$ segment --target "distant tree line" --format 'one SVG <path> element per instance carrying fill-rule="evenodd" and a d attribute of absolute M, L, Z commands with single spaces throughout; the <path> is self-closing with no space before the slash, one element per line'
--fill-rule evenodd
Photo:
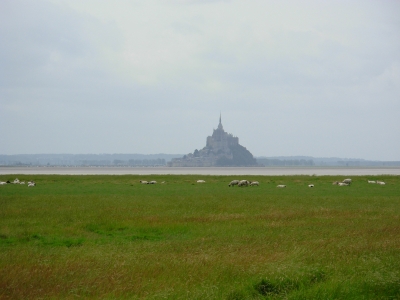
<path fill-rule="evenodd" d="M 152 154 L 148 155 L 140 154 L 36 154 L 2 155 L 0 154 L 0 166 L 92 166 L 165 166 L 172 158 L 181 158 L 182 154 Z M 366 167 L 370 166 L 377 167 L 400 167 L 400 161 L 372 161 L 360 159 L 352 159 L 332 157 L 328 158 L 317 158 L 309 156 L 304 156 L 254 157 L 244 146 L 240 146 L 231 148 L 233 158 L 229 159 L 225 157 L 221 157 L 216 164 L 219 166 L 250 166 L 258 164 L 260 166 L 313 166 L 318 167 L 322 166 L 353 167 Z M 200 157 L 200 151 L 195 149 L 193 157 Z"/>
<path fill-rule="evenodd" d="M 257 158 L 257 161 L 259 165 L 268 166 L 313 166 L 315 165 L 313 160 L 309 159 L 310 160 L 302 159 L 275 159 L 261 158 Z"/>
<path fill-rule="evenodd" d="M 323 167 L 327 166 L 348 167 L 400 167 L 400 161 L 373 161 L 358 159 L 360 160 L 344 159 L 340 160 L 335 158 L 290 158 L 291 157 L 286 158 L 282 157 L 278 158 L 273 158 L 259 157 L 255 159 L 257 159 L 257 163 L 262 166 L 313 166 L 317 167 L 321 166 Z"/>
<path fill-rule="evenodd" d="M 179 157 L 179 155 L 159 154 L 152 155 L 132 154 L 31 154 L 24 154 L 22 155 L 0 155 L 0 166 L 59 166 L 165 166 L 169 160 L 175 157 Z"/>
<path fill-rule="evenodd" d="M 374 166 L 378 167 L 381 166 L 399 167 L 400 165 L 400 161 L 338 161 L 337 164 L 338 166 L 355 167 Z"/>
<path fill-rule="evenodd" d="M 165 159 L 157 158 L 159 159 L 131 159 L 127 161 L 119 160 L 114 160 L 113 163 L 115 165 L 119 165 L 138 166 L 162 166 L 166 165 L 166 163 Z"/>

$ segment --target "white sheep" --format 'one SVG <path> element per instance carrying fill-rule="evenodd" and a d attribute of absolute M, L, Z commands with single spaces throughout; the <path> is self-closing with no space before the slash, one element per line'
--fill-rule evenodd
<path fill-rule="evenodd" d="M 205 180 L 197 180 L 197 183 L 205 183 Z"/>
<path fill-rule="evenodd" d="M 277 185 L 277 188 L 286 188 L 286 185 Z"/>
<path fill-rule="evenodd" d="M 344 183 L 351 184 L 352 180 L 349 178 L 345 179 L 342 181 Z"/>
<path fill-rule="evenodd" d="M 259 182 L 258 181 L 254 181 L 250 183 L 250 186 L 259 186 Z"/>
<path fill-rule="evenodd" d="M 148 184 L 148 181 L 140 180 L 140 183 L 143 184 Z"/>
<path fill-rule="evenodd" d="M 313 188 L 314 186 L 314 184 L 309 184 L 308 187 Z"/>
<path fill-rule="evenodd" d="M 230 187 L 236 185 L 240 184 L 239 183 L 239 180 L 233 180 L 227 185 Z"/>
<path fill-rule="evenodd" d="M 339 182 L 338 185 L 341 186 L 349 186 L 349 183 L 345 182 Z"/>
<path fill-rule="evenodd" d="M 377 184 L 384 185 L 385 185 L 385 182 L 381 181 L 377 181 Z"/>
<path fill-rule="evenodd" d="M 239 180 L 238 186 L 240 187 L 244 186 L 248 186 L 250 182 L 247 180 L 241 180 L 240 182 Z"/>
<path fill-rule="evenodd" d="M 368 180 L 368 183 L 373 184 L 377 183 L 375 182 L 377 181 L 372 181 Z"/>

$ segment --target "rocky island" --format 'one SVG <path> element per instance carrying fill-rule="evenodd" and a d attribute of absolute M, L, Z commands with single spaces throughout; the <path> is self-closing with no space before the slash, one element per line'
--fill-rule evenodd
<path fill-rule="evenodd" d="M 168 164 L 169 167 L 195 167 L 236 166 L 257 166 L 257 161 L 253 156 L 246 148 L 239 144 L 239 138 L 232 135 L 224 131 L 221 120 L 221 115 L 220 115 L 218 127 L 214 130 L 212 135 L 207 137 L 206 146 L 200 150 L 196 150 L 192 153 L 185 155 L 181 158 L 173 158 Z"/>

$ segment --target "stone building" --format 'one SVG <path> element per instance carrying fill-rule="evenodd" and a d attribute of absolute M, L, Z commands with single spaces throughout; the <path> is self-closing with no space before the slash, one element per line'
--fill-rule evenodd
<path fill-rule="evenodd" d="M 171 167 L 200 167 L 223 166 L 255 166 L 257 163 L 252 154 L 244 147 L 239 144 L 239 138 L 232 135 L 224 131 L 221 120 L 221 115 L 220 117 L 218 127 L 214 130 L 212 135 L 207 137 L 206 142 L 206 146 L 200 150 L 196 150 L 192 153 L 185 155 L 181 158 L 172 159 L 167 165 Z"/>

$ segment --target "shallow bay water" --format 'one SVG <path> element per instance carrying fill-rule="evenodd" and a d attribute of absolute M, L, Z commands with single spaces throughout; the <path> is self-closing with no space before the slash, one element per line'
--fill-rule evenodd
<path fill-rule="evenodd" d="M 263 175 L 267 176 L 288 175 L 314 175 L 318 176 L 331 175 L 351 175 L 355 176 L 370 175 L 400 175 L 400 167 L 308 167 L 202 167 L 195 168 L 189 167 L 0 167 L 0 175 L 15 174 L 28 174 L 39 175 L 41 174 L 72 175 L 164 175 L 168 174 L 175 175 L 232 175 Z"/>

